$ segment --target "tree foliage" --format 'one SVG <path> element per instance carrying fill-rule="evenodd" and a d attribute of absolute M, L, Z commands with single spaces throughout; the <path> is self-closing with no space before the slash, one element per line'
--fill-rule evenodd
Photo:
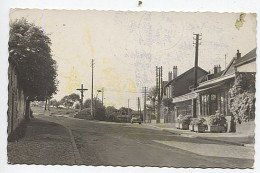
<path fill-rule="evenodd" d="M 9 49 L 9 56 L 17 62 L 20 75 L 20 81 L 24 91 L 25 95 L 32 101 L 36 100 L 41 101 L 51 98 L 56 92 L 58 83 L 56 79 L 57 75 L 57 68 L 56 61 L 52 59 L 51 50 L 51 41 L 47 34 L 45 33 L 43 29 L 31 23 L 28 23 L 26 19 L 22 18 L 22 19 L 11 22 L 10 26 Z"/>
<path fill-rule="evenodd" d="M 68 108 L 72 107 L 74 103 L 80 100 L 80 98 L 78 94 L 72 93 L 72 94 L 65 96 L 61 99 L 60 104 L 61 104 L 67 107 Z"/>
<path fill-rule="evenodd" d="M 59 102 L 55 99 L 53 99 L 49 101 L 49 105 L 54 106 L 57 108 L 59 106 Z"/>
<path fill-rule="evenodd" d="M 118 110 L 113 106 L 110 106 L 106 107 L 106 112 L 105 112 L 107 119 L 112 120 L 114 120 L 118 113 Z"/>
<path fill-rule="evenodd" d="M 169 109 L 167 110 L 173 110 L 174 109 L 174 105 L 176 104 L 172 103 L 173 98 L 172 100 L 172 98 L 164 98 L 162 101 L 163 105 Z"/>
<path fill-rule="evenodd" d="M 249 121 L 249 120 L 254 118 L 255 104 L 255 78 L 254 74 L 248 73 L 238 73 L 234 82 L 234 84 L 230 89 L 229 91 L 230 95 L 230 103 L 229 101 L 230 106 L 230 110 L 237 121 L 240 123 L 243 121 Z"/>

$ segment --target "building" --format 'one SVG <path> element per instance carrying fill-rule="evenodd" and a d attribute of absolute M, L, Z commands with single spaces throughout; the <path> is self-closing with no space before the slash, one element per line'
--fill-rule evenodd
<path fill-rule="evenodd" d="M 172 80 L 168 80 L 170 81 L 165 85 L 164 90 L 165 90 L 164 99 L 172 99 L 172 103 L 174 104 L 174 108 L 170 110 L 167 107 L 163 106 L 162 107 L 161 111 L 161 115 L 164 115 L 164 122 L 175 122 L 176 119 L 179 114 L 187 115 L 191 115 L 192 113 L 192 99 L 195 98 L 195 93 L 190 91 L 194 90 L 193 89 L 192 87 L 194 83 L 194 67 L 185 72 L 178 76 L 177 75 L 177 67 L 175 67 L 173 72 L 168 74 L 171 75 L 171 74 L 175 75 Z M 201 77 L 206 75 L 207 73 L 206 71 L 199 67 L 197 69 L 197 76 L 198 80 Z M 168 78 L 171 79 L 171 76 Z"/>
<path fill-rule="evenodd" d="M 252 79 L 255 79 L 256 67 L 256 49 L 254 49 L 242 57 L 240 52 L 238 50 L 236 57 L 233 58 L 225 70 L 221 71 L 219 66 L 215 66 L 212 74 L 208 74 L 200 78 L 200 82 L 198 86 L 195 91 L 197 99 L 197 106 L 196 104 L 197 109 L 196 116 L 201 116 L 203 117 L 216 114 L 216 111 L 223 115 L 227 116 L 231 115 L 229 101 L 230 103 L 230 97 L 229 90 L 234 84 L 235 79 L 241 74 L 248 74 L 252 75 Z"/>
<path fill-rule="evenodd" d="M 8 128 L 7 130 L 9 136 L 20 124 L 25 118 L 26 108 L 26 99 L 22 88 L 19 81 L 19 73 L 18 66 L 16 62 L 13 58 L 9 57 L 8 80 L 9 78 L 8 93 L 8 113 L 7 111 L 8 119 Z"/>

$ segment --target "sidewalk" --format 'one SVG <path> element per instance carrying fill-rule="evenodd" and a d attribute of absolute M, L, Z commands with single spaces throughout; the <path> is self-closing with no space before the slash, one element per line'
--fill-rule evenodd
<path fill-rule="evenodd" d="M 12 141 L 13 142 L 8 142 L 7 150 L 8 152 L 8 162 L 11 164 L 36 164 L 49 165 L 47 164 L 56 165 L 71 165 L 75 164 L 75 154 L 73 148 L 73 143 L 72 143 L 69 130 L 62 126 L 51 122 L 41 120 L 34 118 L 22 125 L 19 130 L 19 134 L 25 135 L 19 139 L 17 138 Z"/>
<path fill-rule="evenodd" d="M 176 128 L 174 123 L 168 123 L 162 124 L 144 124 L 143 125 L 154 128 L 169 132 L 174 134 L 192 138 L 199 138 L 201 139 L 213 141 L 225 143 L 235 145 L 241 146 L 254 147 L 254 137 L 253 133 L 252 135 L 237 133 L 208 133 L 210 132 L 200 133 L 192 132 L 189 130 L 181 130 Z"/>

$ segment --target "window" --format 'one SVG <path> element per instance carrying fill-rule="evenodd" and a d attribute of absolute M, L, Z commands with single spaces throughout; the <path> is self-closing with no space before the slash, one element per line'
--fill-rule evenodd
<path fill-rule="evenodd" d="M 201 114 L 204 115 L 209 115 L 209 95 L 207 94 L 203 95 L 201 97 L 201 104 L 202 102 L 201 107 Z"/>

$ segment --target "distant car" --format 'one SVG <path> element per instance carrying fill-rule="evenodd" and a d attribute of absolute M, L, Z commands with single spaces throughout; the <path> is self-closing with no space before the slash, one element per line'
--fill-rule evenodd
<path fill-rule="evenodd" d="M 141 123 L 141 119 L 138 117 L 132 117 L 131 120 L 131 124 L 136 123 L 142 124 Z"/>

